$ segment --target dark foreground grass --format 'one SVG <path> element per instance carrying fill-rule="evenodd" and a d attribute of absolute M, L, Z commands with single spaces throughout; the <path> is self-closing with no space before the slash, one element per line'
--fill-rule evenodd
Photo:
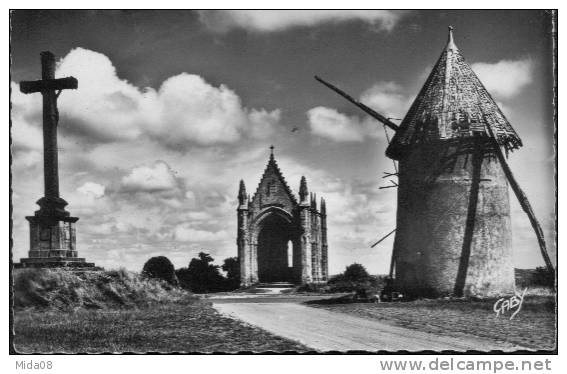
<path fill-rule="evenodd" d="M 365 318 L 375 319 L 385 323 L 437 334 L 456 337 L 471 335 L 490 339 L 496 342 L 506 342 L 531 349 L 544 350 L 555 350 L 556 320 L 555 298 L 551 296 L 526 296 L 522 308 L 512 321 L 509 314 L 497 318 L 493 310 L 495 299 L 481 300 L 419 300 L 408 302 L 380 303 L 358 303 L 346 302 L 346 298 L 307 302 L 307 305 L 326 309 L 332 311 L 355 315 Z"/>
<path fill-rule="evenodd" d="M 186 291 L 155 279 L 150 279 L 124 269 L 107 271 L 72 271 L 61 269 L 20 269 L 14 272 L 14 349 L 20 353 L 59 352 L 73 353 L 86 352 L 230 352 L 249 351 L 258 352 L 307 351 L 306 347 L 221 315 L 209 303 Z"/>
<path fill-rule="evenodd" d="M 309 351 L 305 346 L 276 336 L 257 328 L 221 315 L 208 303 L 203 301 L 185 305 L 162 305 L 141 309 L 107 310 L 80 310 L 73 312 L 51 311 L 16 311 L 14 327 L 14 348 L 21 353 L 56 352 L 76 353 L 93 352 L 237 352 L 262 352 Z"/>

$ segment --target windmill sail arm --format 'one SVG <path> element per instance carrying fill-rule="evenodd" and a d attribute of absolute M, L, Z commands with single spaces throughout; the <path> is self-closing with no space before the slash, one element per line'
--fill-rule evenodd
<path fill-rule="evenodd" d="M 547 269 L 554 275 L 554 268 L 546 248 L 545 240 L 541 226 L 535 215 L 527 197 L 519 185 L 513 174 L 499 145 L 490 126 L 485 126 L 490 136 L 494 139 L 496 152 L 497 157 L 501 165 L 510 185 L 516 196 L 522 208 L 527 215 L 536 235 L 542 256 L 545 262 Z"/>
<path fill-rule="evenodd" d="M 380 243 L 396 231 L 396 229 L 393 230 L 384 236 L 379 240 L 373 244 L 371 245 L 371 249 L 372 248 L 379 244 Z"/>
<path fill-rule="evenodd" d="M 399 126 L 395 124 L 391 121 L 389 119 L 360 102 L 356 100 L 346 93 L 333 85 L 327 82 L 321 78 L 315 75 L 315 79 L 337 93 L 361 109 L 369 115 L 395 131 L 399 130 Z"/>

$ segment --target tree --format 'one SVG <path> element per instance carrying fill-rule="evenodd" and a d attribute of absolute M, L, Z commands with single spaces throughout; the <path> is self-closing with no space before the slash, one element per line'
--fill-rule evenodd
<path fill-rule="evenodd" d="M 163 256 L 157 256 L 149 259 L 144 265 L 142 272 L 143 275 L 149 278 L 161 279 L 167 282 L 172 285 L 178 285 L 178 281 L 173 264 L 171 262 L 167 257 Z"/>
<path fill-rule="evenodd" d="M 240 266 L 238 257 L 230 257 L 225 259 L 222 266 L 221 265 L 222 270 L 226 272 L 227 274 L 227 279 L 236 279 L 240 280 Z"/>
<path fill-rule="evenodd" d="M 220 273 L 218 265 L 214 265 L 211 263 L 215 260 L 208 254 L 200 251 L 197 258 L 193 258 L 190 262 L 188 268 L 179 269 L 177 272 L 182 287 L 190 290 L 195 293 L 216 292 L 225 290 L 226 286 L 226 279 Z"/>
<path fill-rule="evenodd" d="M 367 271 L 363 265 L 356 263 L 354 263 L 346 267 L 345 271 L 343 274 L 345 280 L 352 281 L 367 281 L 370 277 Z"/>
<path fill-rule="evenodd" d="M 222 266 L 221 265 L 222 270 L 226 272 L 227 284 L 227 289 L 232 290 L 237 289 L 240 285 L 240 265 L 238 257 L 230 257 L 225 259 Z"/>

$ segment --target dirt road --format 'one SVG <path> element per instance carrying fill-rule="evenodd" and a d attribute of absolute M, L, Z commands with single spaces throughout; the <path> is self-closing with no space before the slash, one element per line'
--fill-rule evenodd
<path fill-rule="evenodd" d="M 258 302 L 231 300 L 225 300 L 218 302 L 212 301 L 215 308 L 224 314 L 262 328 L 277 335 L 297 341 L 318 351 L 345 351 L 354 350 L 375 351 L 379 350 L 394 351 L 402 350 L 413 351 L 431 350 L 435 351 L 448 350 L 462 351 L 473 350 L 487 351 L 492 350 L 502 350 L 507 351 L 519 349 L 510 345 L 501 345 L 472 336 L 454 338 L 388 325 L 381 322 L 310 307 L 292 302 L 263 302 L 260 298 Z"/>

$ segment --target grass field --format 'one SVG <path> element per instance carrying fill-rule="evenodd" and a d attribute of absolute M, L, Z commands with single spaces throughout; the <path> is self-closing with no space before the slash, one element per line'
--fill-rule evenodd
<path fill-rule="evenodd" d="M 526 296 L 523 306 L 514 319 L 510 320 L 509 315 L 497 317 L 493 310 L 495 299 L 481 300 L 419 300 L 408 302 L 380 303 L 345 303 L 338 299 L 327 301 L 318 301 L 308 302 L 309 306 L 324 308 L 331 311 L 356 315 L 361 317 L 380 320 L 385 323 L 448 336 L 458 337 L 464 334 L 487 338 L 499 342 L 506 342 L 532 349 L 547 350 L 555 350 L 556 319 L 555 300 L 554 296 Z"/>
<path fill-rule="evenodd" d="M 13 347 L 20 353 L 59 352 L 74 353 L 85 352 L 262 352 L 309 351 L 309 348 L 220 314 L 208 302 L 180 289 L 155 280 L 145 279 L 138 274 L 122 270 L 102 272 L 73 272 L 61 270 L 24 270 L 14 271 L 14 334 Z M 471 335 L 533 349 L 555 350 L 556 319 L 555 296 L 541 292 L 527 294 L 521 310 L 512 321 L 508 315 L 497 318 L 493 310 L 494 299 L 483 300 L 445 299 L 387 303 L 362 303 L 344 302 L 346 297 L 306 302 L 309 306 L 327 309 L 334 312 L 351 314 L 395 325 L 453 337 Z M 278 297 L 266 297 L 263 302 L 281 302 L 281 298 L 288 298 L 287 302 L 303 302 L 300 295 L 282 295 Z M 256 302 L 251 299 L 243 299 L 238 302 Z"/>
<path fill-rule="evenodd" d="M 305 346 L 276 336 L 257 328 L 221 315 L 208 302 L 180 289 L 124 270 L 101 272 L 76 272 L 61 270 L 26 269 L 14 271 L 14 334 L 13 347 L 18 353 L 63 352 L 69 353 L 90 352 L 224 352 L 308 351 Z"/>
<path fill-rule="evenodd" d="M 66 352 L 70 353 L 85 352 L 224 352 L 309 351 L 306 347 L 268 333 L 260 329 L 223 316 L 205 302 L 198 302 L 190 305 L 163 305 L 149 308 L 124 310 L 83 310 L 75 312 L 43 311 L 20 311 L 15 313 L 14 333 L 15 331 L 14 346 L 17 351 L 22 353 L 43 352 Z"/>

